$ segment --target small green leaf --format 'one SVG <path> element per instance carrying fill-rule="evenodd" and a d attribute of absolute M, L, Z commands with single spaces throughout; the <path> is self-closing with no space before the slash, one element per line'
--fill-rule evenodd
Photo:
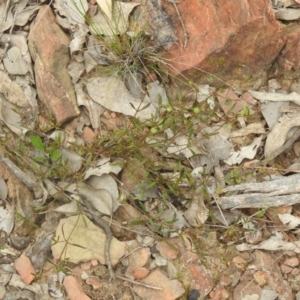
<path fill-rule="evenodd" d="M 50 153 L 50 157 L 52 161 L 56 161 L 61 157 L 61 153 L 60 150 L 56 149 L 52 150 Z"/>
<path fill-rule="evenodd" d="M 45 147 L 43 143 L 43 142 L 39 136 L 30 136 L 30 139 L 32 144 L 36 149 L 41 151 L 44 152 L 45 152 Z"/>
<path fill-rule="evenodd" d="M 135 220 L 137 221 L 132 221 L 131 220 L 130 225 L 133 225 L 134 226 L 143 224 L 143 221 L 141 220 Z"/>

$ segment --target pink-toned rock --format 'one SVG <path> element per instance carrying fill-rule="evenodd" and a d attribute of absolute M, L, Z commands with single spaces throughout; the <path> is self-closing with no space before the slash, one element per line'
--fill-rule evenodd
<path fill-rule="evenodd" d="M 99 263 L 97 259 L 92 259 L 91 262 L 92 266 L 95 266 L 93 267 L 98 266 Z"/>
<path fill-rule="evenodd" d="M 83 271 L 83 269 L 81 267 L 77 266 L 76 265 L 73 269 L 73 274 L 81 276 L 79 275 L 82 275 Z"/>
<path fill-rule="evenodd" d="M 300 68 L 300 62 L 298 58 L 300 55 L 300 29 L 299 24 L 295 25 L 288 26 L 283 29 L 282 36 L 287 39 L 284 47 L 275 65 L 276 68 L 274 72 L 277 76 L 283 75 L 285 76 L 290 75 L 290 71 L 294 72 L 295 71 Z"/>
<path fill-rule="evenodd" d="M 161 256 L 169 260 L 171 260 L 176 259 L 178 255 L 178 251 L 176 247 L 172 242 L 171 240 L 167 241 L 163 241 L 158 243 L 156 249 L 160 252 Z"/>
<path fill-rule="evenodd" d="M 30 33 L 28 38 L 30 53 L 35 63 L 34 68 L 38 97 L 45 107 L 43 112 L 49 117 L 53 116 L 58 124 L 62 124 L 70 120 L 79 115 L 79 110 L 77 106 L 75 94 L 71 79 L 68 73 L 67 68 L 70 59 L 69 48 L 70 39 L 55 21 L 55 17 L 50 6 L 46 5 L 41 7 L 37 16 L 31 25 Z"/>
<path fill-rule="evenodd" d="M 217 98 L 219 103 L 226 115 L 229 113 L 239 113 L 243 108 L 248 106 L 248 104 L 243 98 L 239 98 L 231 89 L 220 89 L 217 94 Z"/>
<path fill-rule="evenodd" d="M 138 242 L 136 241 L 132 241 L 129 246 L 128 252 L 134 251 L 129 255 L 128 260 L 128 267 L 126 271 L 126 277 L 134 277 L 135 271 L 135 270 L 139 269 L 145 265 L 148 261 L 149 258 L 151 254 L 150 249 L 145 247 L 140 249 L 136 250 L 139 246 Z M 139 272 L 136 273 L 139 274 Z"/>
<path fill-rule="evenodd" d="M 189 263 L 195 261 L 199 258 L 197 254 L 194 252 L 190 251 L 186 251 L 186 252 L 182 254 L 180 258 L 183 263 Z"/>
<path fill-rule="evenodd" d="M 79 281 L 73 276 L 66 276 L 64 280 L 63 284 L 67 292 L 68 296 L 70 300 L 91 300 L 91 298 L 87 296 L 84 292 L 82 287 Z"/>
<path fill-rule="evenodd" d="M 82 263 L 81 262 L 80 267 L 84 270 L 89 270 L 91 267 L 92 266 L 91 261 L 86 262 Z"/>
<path fill-rule="evenodd" d="M 240 269 L 245 270 L 247 263 L 242 257 L 238 256 L 237 256 L 235 257 L 234 257 L 232 261 L 235 266 Z"/>
<path fill-rule="evenodd" d="M 258 101 L 254 98 L 253 97 L 249 92 L 246 92 L 242 94 L 240 98 L 245 101 L 249 104 L 251 105 L 255 105 L 257 102 Z"/>
<path fill-rule="evenodd" d="M 185 291 L 181 283 L 177 280 L 170 280 L 157 269 L 152 272 L 143 280 L 141 282 L 151 286 L 163 288 L 161 290 L 157 290 L 151 289 L 141 286 L 137 286 L 133 289 L 141 299 L 146 300 L 156 300 L 160 299 L 167 300 L 173 300 L 179 298 Z"/>
<path fill-rule="evenodd" d="M 135 279 L 140 280 L 144 279 L 149 273 L 149 270 L 143 267 L 138 268 L 138 267 L 134 269 L 132 275 L 133 275 Z"/>
<path fill-rule="evenodd" d="M 268 273 L 263 271 L 256 271 L 253 275 L 254 278 L 256 283 L 260 285 L 261 287 L 263 286 L 267 283 L 268 277 Z"/>
<path fill-rule="evenodd" d="M 294 268 L 292 272 L 290 273 L 295 276 L 299 274 L 300 273 L 300 269 L 298 268 Z"/>
<path fill-rule="evenodd" d="M 173 4 L 162 0 L 162 4 L 171 18 L 176 34 L 179 39 L 178 43 L 171 48 L 166 54 L 166 58 L 173 62 L 170 69 L 175 73 L 185 72 L 183 74 L 194 72 L 197 78 L 201 74 L 200 69 L 206 71 L 202 73 L 207 77 L 207 73 L 215 73 L 219 71 L 224 71 L 224 73 L 218 73 L 217 76 L 222 78 L 226 75 L 235 71 L 245 80 L 249 75 L 253 75 L 267 69 L 276 57 L 284 44 L 284 40 L 281 36 L 281 29 L 279 24 L 276 20 L 274 14 L 271 1 L 267 0 L 242 0 L 238 1 L 232 0 L 219 0 L 215 1 L 211 0 L 204 1 L 192 0 L 183 0 L 176 3 L 181 15 L 181 17 L 189 37 L 186 47 L 183 47 L 184 41 L 184 32 L 179 18 Z"/>
<path fill-rule="evenodd" d="M 199 290 L 201 296 L 207 296 L 214 286 L 214 283 L 212 278 L 204 267 L 200 265 L 195 263 L 192 263 L 188 265 L 188 269 L 192 277 L 192 279 L 191 286 L 195 289 Z"/>
<path fill-rule="evenodd" d="M 222 274 L 220 278 L 220 281 L 219 281 L 221 285 L 226 286 L 232 283 L 232 280 L 228 275 Z"/>
<path fill-rule="evenodd" d="M 286 259 L 283 264 L 294 268 L 295 267 L 299 266 L 299 259 L 296 257 L 293 257 Z"/>
<path fill-rule="evenodd" d="M 210 292 L 210 294 L 209 294 L 211 299 L 216 300 L 223 300 L 228 299 L 230 295 L 228 293 L 224 287 L 222 286 L 217 286 L 217 288 L 213 290 L 215 291 Z"/>
<path fill-rule="evenodd" d="M 288 274 L 292 272 L 293 268 L 283 264 L 282 266 L 281 264 L 281 272 L 284 274 Z"/>
<path fill-rule="evenodd" d="M 86 282 L 87 284 L 92 285 L 92 286 L 94 290 L 100 289 L 104 286 L 103 285 L 100 279 L 93 277 L 91 277 L 87 279 Z"/>
<path fill-rule="evenodd" d="M 95 141 L 96 135 L 93 130 L 89 127 L 86 126 L 83 128 L 82 137 L 87 143 L 93 143 Z"/>
<path fill-rule="evenodd" d="M 238 285 L 234 290 L 234 294 L 233 296 L 234 300 L 251 299 L 259 299 L 261 295 L 262 291 L 261 287 L 258 285 L 257 285 L 252 281 L 245 281 L 238 284 Z"/>
<path fill-rule="evenodd" d="M 29 284 L 34 280 L 35 270 L 29 258 L 23 254 L 20 257 L 15 260 L 14 265 L 15 268 L 18 273 L 21 277 L 22 279 L 25 284 Z"/>

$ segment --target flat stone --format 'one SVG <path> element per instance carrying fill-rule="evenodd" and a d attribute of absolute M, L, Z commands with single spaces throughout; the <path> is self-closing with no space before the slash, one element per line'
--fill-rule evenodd
<path fill-rule="evenodd" d="M 299 266 L 299 259 L 296 257 L 293 257 L 286 259 L 283 264 L 294 268 L 295 267 Z"/>
<path fill-rule="evenodd" d="M 235 256 L 237 257 L 234 257 L 232 261 L 235 266 L 240 269 L 245 270 L 246 266 L 247 266 L 247 262 L 241 257 L 239 256 Z"/>
<path fill-rule="evenodd" d="M 85 142 L 89 143 L 93 143 L 95 141 L 96 137 L 96 135 L 94 131 L 89 127 L 86 126 L 83 128 L 82 137 L 83 138 Z"/>
<path fill-rule="evenodd" d="M 283 264 L 281 267 L 281 272 L 284 274 L 288 274 L 292 272 L 293 268 Z"/>
<path fill-rule="evenodd" d="M 100 279 L 93 277 L 89 278 L 86 281 L 87 284 L 92 285 L 93 289 L 95 290 L 100 289 L 104 286 L 103 285 Z"/>
<path fill-rule="evenodd" d="M 87 296 L 84 292 L 82 287 L 79 281 L 73 276 L 66 276 L 64 280 L 63 284 L 67 292 L 68 296 L 70 300 L 91 300 L 91 298 Z"/>
<path fill-rule="evenodd" d="M 135 275 L 139 276 L 141 275 L 140 268 L 144 267 L 145 265 L 148 261 L 151 254 L 150 249 L 145 247 L 143 247 L 137 250 L 134 250 L 140 247 L 139 243 L 135 241 L 132 241 L 129 246 L 128 253 L 133 252 L 129 255 L 128 260 L 128 267 L 126 271 L 125 276 L 130 278 L 132 276 L 136 278 Z M 144 271 L 141 272 L 144 274 Z"/>
<path fill-rule="evenodd" d="M 70 39 L 55 21 L 55 17 L 49 5 L 47 5 L 41 7 L 37 16 L 31 25 L 30 33 L 28 39 L 30 53 L 35 63 L 34 68 L 38 97 L 45 107 L 44 112 L 49 118 L 53 117 L 58 124 L 62 124 L 74 118 L 79 115 L 79 110 L 77 106 L 75 94 L 71 79 L 68 73 L 67 68 L 70 59 L 69 48 Z"/>
<path fill-rule="evenodd" d="M 34 268 L 29 258 L 23 254 L 20 257 L 15 260 L 14 265 L 15 268 L 18 273 L 21 277 L 24 283 L 28 285 L 29 284 L 34 280 L 35 269 Z"/>
<path fill-rule="evenodd" d="M 157 290 L 151 289 L 141 286 L 136 286 L 134 289 L 135 293 L 143 300 L 158 300 L 156 299 L 172 300 L 176 299 L 183 295 L 185 291 L 181 283 L 177 280 L 169 280 L 165 275 L 160 272 L 160 270 L 156 269 L 148 275 L 145 279 L 141 281 L 142 283 L 156 287 L 162 288 L 162 290 Z"/>
<path fill-rule="evenodd" d="M 141 267 L 134 269 L 132 274 L 135 279 L 140 280 L 144 279 L 148 275 L 150 271 L 147 268 Z"/>
<path fill-rule="evenodd" d="M 163 241 L 158 243 L 156 249 L 160 252 L 161 256 L 169 260 L 172 260 L 177 258 L 178 254 L 179 251 L 177 250 L 175 245 L 172 242 L 172 240 L 167 240 L 169 241 Z"/>
<path fill-rule="evenodd" d="M 233 297 L 235 300 L 250 299 L 254 299 L 258 300 L 260 298 L 262 291 L 261 287 L 258 285 L 257 285 L 251 281 L 245 281 L 238 284 L 238 286 L 234 289 L 234 293 Z"/>
<path fill-rule="evenodd" d="M 188 269 L 192 277 L 192 279 L 191 286 L 196 289 L 200 291 L 201 296 L 207 296 L 214 286 L 214 283 L 212 278 L 206 269 L 202 266 L 196 263 L 192 263 L 188 265 Z"/>
<path fill-rule="evenodd" d="M 268 277 L 268 273 L 263 271 L 256 271 L 253 275 L 254 278 L 256 283 L 260 285 L 261 287 L 265 285 L 267 283 Z"/>
<path fill-rule="evenodd" d="M 209 296 L 210 296 L 211 299 L 216 300 L 224 300 L 229 298 L 230 296 L 224 287 L 219 285 L 214 291 L 210 292 Z"/>

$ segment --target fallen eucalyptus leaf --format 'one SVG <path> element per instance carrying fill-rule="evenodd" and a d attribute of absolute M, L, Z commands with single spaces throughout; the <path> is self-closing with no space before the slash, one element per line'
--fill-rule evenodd
<path fill-rule="evenodd" d="M 119 194 L 118 188 L 117 184 L 115 180 L 112 176 L 105 174 L 104 174 L 100 176 L 92 176 L 87 179 L 86 183 L 91 187 L 96 190 L 102 189 L 107 191 L 112 197 L 113 203 L 113 212 L 117 209 L 120 204 L 118 200 Z"/>
<path fill-rule="evenodd" d="M 120 159 L 114 162 L 113 163 L 109 162 L 109 158 L 102 158 L 102 159 L 98 161 L 95 168 L 93 167 L 88 168 L 84 176 L 84 180 L 88 179 L 89 177 L 93 175 L 98 176 L 105 174 L 113 173 L 117 175 L 123 169 L 125 161 L 124 163 L 124 161 Z"/>
<path fill-rule="evenodd" d="M 281 239 L 276 236 L 271 236 L 270 238 L 256 245 L 252 245 L 246 244 L 244 243 L 236 246 L 237 251 L 245 251 L 259 249 L 271 251 L 293 251 L 296 253 L 300 253 L 300 241 L 296 241 L 288 242 Z"/>
<path fill-rule="evenodd" d="M 284 145 L 286 139 L 289 132 L 293 127 L 300 126 L 300 116 L 296 115 L 292 117 L 285 114 L 285 115 L 278 120 L 278 123 L 274 125 L 270 133 L 268 134 L 265 146 L 264 153 L 266 158 L 271 157 L 274 152 Z"/>
<path fill-rule="evenodd" d="M 90 97 L 96 102 L 100 104 L 109 110 L 131 116 L 135 116 L 142 120 L 147 120 L 152 116 L 156 114 L 156 110 L 157 104 L 151 103 L 149 97 L 145 96 L 143 100 L 135 97 L 129 92 L 124 83 L 119 76 L 115 75 L 116 76 L 104 77 L 97 77 L 90 80 L 86 83 L 86 87 Z M 149 106 L 145 108 L 146 104 Z M 159 100 L 157 98 L 157 103 Z"/>
<path fill-rule="evenodd" d="M 91 19 L 92 23 L 89 27 L 90 31 L 94 34 L 99 35 L 112 36 L 120 34 L 124 34 L 128 29 L 129 25 L 129 21 L 128 19 L 131 12 L 136 6 L 141 5 L 138 3 L 127 3 L 118 1 L 114 1 L 113 10 L 108 4 L 105 8 L 102 4 L 101 8 L 103 7 L 105 15 L 100 11 L 95 15 Z M 100 0 L 97 0 L 98 4 L 99 4 Z"/>
<path fill-rule="evenodd" d="M 288 230 L 293 230 L 293 233 L 298 233 L 300 230 L 300 218 L 292 215 L 290 214 L 278 214 L 278 216 L 280 220 L 283 224 L 287 226 Z M 295 229 L 297 230 L 294 230 Z"/>
<path fill-rule="evenodd" d="M 185 218 L 191 226 L 195 227 L 199 227 L 203 225 L 206 221 L 208 217 L 208 213 L 209 211 L 206 207 L 200 193 L 199 192 L 199 196 L 192 199 L 187 210 L 183 213 Z"/>
<path fill-rule="evenodd" d="M 5 209 L 2 207 L 0 207 L 0 230 L 3 230 L 8 235 L 10 234 L 14 226 L 14 220 L 15 210 L 14 206 L 11 206 L 10 209 Z"/>
<path fill-rule="evenodd" d="M 52 246 L 52 251 L 54 259 L 69 259 L 67 260 L 74 263 L 85 262 L 94 259 L 98 259 L 101 264 L 105 264 L 105 246 L 106 236 L 102 229 L 98 227 L 87 218 L 85 216 L 79 215 L 60 220 Z M 121 242 L 113 237 L 111 242 L 110 253 L 111 261 L 113 266 L 119 262 L 120 258 L 124 256 L 125 252 L 125 242 Z"/>
<path fill-rule="evenodd" d="M 241 147 L 241 150 L 231 153 L 229 158 L 223 161 L 226 163 L 230 165 L 236 164 L 240 164 L 241 163 L 243 159 L 247 158 L 249 159 L 253 159 L 255 156 L 260 145 L 262 140 L 262 136 L 256 138 L 255 137 L 253 141 L 250 145 L 243 147 Z"/>

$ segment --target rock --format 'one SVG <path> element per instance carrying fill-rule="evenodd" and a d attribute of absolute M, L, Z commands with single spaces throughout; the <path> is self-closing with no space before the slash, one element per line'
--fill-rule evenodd
<path fill-rule="evenodd" d="M 35 63 L 34 68 L 38 96 L 45 107 L 45 114 L 49 116 L 48 110 L 58 124 L 62 124 L 70 120 L 79 115 L 79 110 L 76 103 L 76 98 L 71 79 L 68 73 L 67 68 L 70 59 L 69 48 L 70 39 L 63 31 L 55 21 L 55 17 L 49 5 L 41 7 L 37 16 L 31 26 L 30 33 L 28 39 L 30 53 Z"/>
<path fill-rule="evenodd" d="M 300 63 L 299 59 L 300 51 L 300 28 L 298 24 L 297 25 L 293 25 L 285 27 L 282 32 L 282 35 L 286 42 L 279 57 L 278 58 L 275 63 L 272 72 L 274 76 L 279 77 L 283 76 L 285 78 L 290 79 L 294 79 L 299 77 L 300 71 Z"/>
<path fill-rule="evenodd" d="M 238 285 L 234 290 L 233 300 L 252 299 L 260 299 L 260 298 L 262 291 L 261 287 L 257 285 L 251 281 L 245 281 L 238 284 Z"/>
<path fill-rule="evenodd" d="M 89 127 L 85 126 L 82 133 L 82 138 L 83 138 L 85 142 L 90 143 L 91 143 L 95 142 L 96 138 L 96 135 L 93 130 Z"/>
<path fill-rule="evenodd" d="M 223 286 L 220 285 L 216 287 L 210 294 L 210 298 L 214 300 L 224 300 L 229 298 L 230 296 L 226 290 Z"/>
<path fill-rule="evenodd" d="M 130 242 L 129 243 L 128 252 L 131 253 L 128 258 L 128 268 L 127 268 L 125 276 L 129 278 L 133 276 L 135 278 L 144 278 L 147 272 L 145 268 L 143 268 L 148 261 L 151 254 L 150 249 L 145 247 L 138 249 L 140 246 L 138 242 L 134 240 Z M 139 250 L 134 250 L 137 249 Z"/>
<path fill-rule="evenodd" d="M 73 276 L 66 276 L 64 280 L 63 284 L 67 292 L 68 296 L 70 300 L 90 300 L 90 297 L 89 297 L 85 294 L 81 285 L 79 281 Z"/>
<path fill-rule="evenodd" d="M 15 268 L 18 273 L 21 277 L 24 283 L 28 285 L 29 284 L 34 280 L 35 269 L 34 269 L 29 258 L 23 254 L 20 257 L 15 260 L 14 265 Z"/>
<path fill-rule="evenodd" d="M 196 81 L 206 81 L 208 75 L 218 73 L 217 76 L 223 79 L 231 79 L 230 82 L 249 80 L 250 74 L 254 80 L 263 74 L 277 56 L 284 44 L 279 23 L 275 19 L 271 1 L 267 0 L 260 0 L 256 1 L 248 0 L 237 1 L 233 0 L 204 1 L 192 0 L 182 0 L 176 4 L 189 37 L 186 48 L 183 47 L 184 41 L 184 32 L 179 18 L 173 4 L 167 1 L 161 1 L 165 10 L 170 17 L 179 41 L 165 54 L 165 58 L 173 62 L 170 71 L 174 74 L 192 75 Z M 224 85 L 221 81 L 215 80 L 215 84 Z M 295 61 L 299 56 L 294 56 Z M 209 77 L 214 80 L 214 75 Z M 203 74 L 203 79 L 199 79 Z"/>
<path fill-rule="evenodd" d="M 92 277 L 90 279 L 89 277 L 86 281 L 87 284 L 92 285 L 92 286 L 94 290 L 101 289 L 103 286 L 103 284 L 100 279 Z"/>
<path fill-rule="evenodd" d="M 212 278 L 209 273 L 205 268 L 205 267 L 200 265 L 196 263 L 192 263 L 188 265 L 188 269 L 192 277 L 192 281 L 191 285 L 195 288 L 200 291 L 201 296 L 207 296 L 214 286 L 214 283 Z"/>
<path fill-rule="evenodd" d="M 158 251 L 160 252 L 161 256 L 169 260 L 172 260 L 177 258 L 178 254 L 178 250 L 177 250 L 175 245 L 172 242 L 172 240 L 166 240 L 168 241 L 163 241 L 158 243 L 157 248 Z"/>
<path fill-rule="evenodd" d="M 157 290 L 151 289 L 141 286 L 136 286 L 134 289 L 135 293 L 143 300 L 156 300 L 158 299 L 171 300 L 179 298 L 184 292 L 184 288 L 178 280 L 170 280 L 163 274 L 157 269 L 149 274 L 145 279 L 141 281 L 142 283 L 156 287 L 162 288 L 162 290 Z"/>
<path fill-rule="evenodd" d="M 293 268 L 299 266 L 299 259 L 296 257 L 292 257 L 287 259 L 284 261 L 284 264 Z"/>

